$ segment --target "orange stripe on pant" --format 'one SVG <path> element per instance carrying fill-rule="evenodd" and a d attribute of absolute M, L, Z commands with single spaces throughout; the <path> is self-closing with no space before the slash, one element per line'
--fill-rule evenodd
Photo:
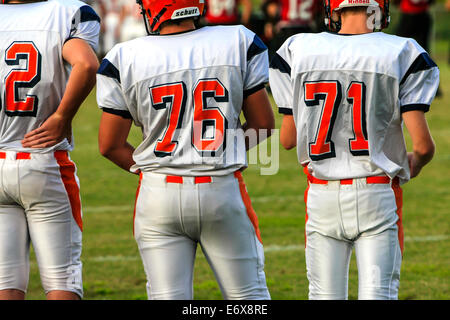
<path fill-rule="evenodd" d="M 308 177 L 310 176 L 309 173 L 307 166 L 303 166 L 303 171 L 307 177 L 307 187 L 304 194 L 305 210 L 305 229 L 304 233 L 305 243 L 305 247 L 306 249 L 307 241 L 306 230 L 306 226 L 308 219 L 307 204 L 308 194 L 310 186 L 310 183 Z"/>
<path fill-rule="evenodd" d="M 83 230 L 83 226 L 81 212 L 81 207 L 80 192 L 78 184 L 75 177 L 75 164 L 69 159 L 67 151 L 55 151 L 54 156 L 57 161 L 62 180 L 69 198 L 73 216 L 81 231 Z"/>
<path fill-rule="evenodd" d="M 307 187 L 304 194 L 305 210 L 305 229 L 304 233 L 305 243 L 305 249 L 306 247 L 307 242 L 306 229 L 306 225 L 308 221 L 308 217 L 307 204 L 308 194 L 310 186 L 309 182 L 307 182 Z"/>
<path fill-rule="evenodd" d="M 133 219 L 133 236 L 135 233 L 135 224 L 136 210 L 137 202 L 140 191 L 141 185 L 143 175 L 142 171 L 139 175 L 139 179 L 138 186 L 136 192 L 135 204 L 134 208 Z"/>
<path fill-rule="evenodd" d="M 255 230 L 257 237 L 262 244 L 262 240 L 259 228 L 257 215 L 256 214 L 252 206 L 250 198 L 247 192 L 247 189 L 241 173 L 240 171 L 235 171 L 234 176 L 238 179 L 241 196 L 244 204 L 246 208 L 247 214 Z"/>
<path fill-rule="evenodd" d="M 396 202 L 398 219 L 397 223 L 398 229 L 398 236 L 402 255 L 403 255 L 404 247 L 404 233 L 402 221 L 402 217 L 403 197 L 403 192 L 399 184 L 399 182 L 398 178 L 397 178 L 393 180 L 392 184 L 392 188 L 394 192 Z"/>

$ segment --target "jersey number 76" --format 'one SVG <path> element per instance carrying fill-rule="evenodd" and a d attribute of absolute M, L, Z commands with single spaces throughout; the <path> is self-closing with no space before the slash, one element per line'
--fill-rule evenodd
<path fill-rule="evenodd" d="M 191 142 L 196 151 L 202 156 L 217 156 L 219 151 L 225 149 L 226 138 L 225 133 L 227 126 L 227 120 L 221 111 L 219 107 L 212 107 L 207 105 L 207 98 L 212 98 L 218 102 L 228 102 L 229 98 L 227 90 L 218 79 L 214 78 L 208 79 L 201 79 L 197 82 L 192 91 L 194 112 L 193 117 Z M 170 108 L 169 113 L 168 125 L 161 139 L 157 141 L 154 152 L 157 157 L 162 157 L 171 156 L 177 147 L 177 131 L 182 128 L 183 117 L 185 113 L 188 90 L 185 83 L 183 81 L 160 85 L 150 88 L 150 94 L 153 108 L 158 110 Z M 213 127 L 213 137 L 205 137 L 204 133 L 207 127 Z"/>

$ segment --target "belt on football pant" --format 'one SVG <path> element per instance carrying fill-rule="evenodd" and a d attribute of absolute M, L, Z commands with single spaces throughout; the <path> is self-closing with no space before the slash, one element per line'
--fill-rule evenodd
<path fill-rule="evenodd" d="M 25 152 L 15 152 L 15 159 L 18 160 L 27 160 L 31 159 L 31 153 Z M 63 150 L 58 150 L 53 152 L 56 158 L 58 158 L 67 154 L 67 151 Z M 0 152 L 0 159 L 6 159 L 7 157 L 7 152 L 1 151 Z"/>
<path fill-rule="evenodd" d="M 209 183 L 213 182 L 212 181 L 212 177 L 210 176 L 196 176 L 198 177 L 193 177 L 194 179 L 194 184 Z M 166 178 L 166 182 L 169 183 L 174 183 L 183 184 L 183 177 L 181 176 L 167 175 Z"/>
<path fill-rule="evenodd" d="M 367 184 L 388 184 L 392 181 L 391 180 L 388 176 L 371 176 L 365 178 Z M 310 175 L 308 175 L 308 180 L 310 183 L 317 184 L 328 184 L 329 181 L 316 178 Z M 341 185 L 352 185 L 354 179 L 341 179 L 339 180 Z"/>
<path fill-rule="evenodd" d="M 31 154 L 26 152 L 17 152 L 16 155 L 16 160 L 26 160 L 31 159 Z M 6 159 L 7 157 L 7 153 L 5 152 L 0 152 L 0 159 Z"/>
<path fill-rule="evenodd" d="M 212 183 L 214 177 L 210 176 L 196 176 L 194 177 L 185 177 L 186 178 L 193 178 L 194 180 L 194 184 Z M 184 180 L 184 176 L 168 175 L 165 178 L 166 183 L 172 183 L 183 184 Z M 240 170 L 234 172 L 234 177 L 238 179 L 241 178 L 242 180 L 242 175 Z"/>
<path fill-rule="evenodd" d="M 392 182 L 394 184 L 398 184 L 399 182 L 398 176 L 393 179 L 385 175 L 380 175 L 382 176 L 369 176 L 362 179 L 366 179 L 366 183 L 369 184 L 388 184 Z M 307 176 L 308 182 L 314 184 L 320 184 L 324 185 L 328 184 L 329 180 L 325 180 L 317 178 L 313 176 L 308 172 L 307 167 L 304 167 L 304 172 Z M 341 185 L 352 185 L 355 179 L 351 178 L 353 179 L 349 179 L 331 180 L 332 181 L 339 181 Z"/>

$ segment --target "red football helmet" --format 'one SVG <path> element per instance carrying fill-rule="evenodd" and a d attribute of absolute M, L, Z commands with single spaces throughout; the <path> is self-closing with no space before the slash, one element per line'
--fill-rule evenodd
<path fill-rule="evenodd" d="M 325 14 L 325 24 L 331 31 L 338 32 L 341 26 L 340 23 L 340 18 L 336 21 L 336 13 L 341 9 L 347 7 L 360 7 L 362 6 L 378 8 L 380 9 L 379 13 L 381 14 L 378 24 L 379 24 L 377 29 L 383 29 L 388 27 L 390 21 L 389 8 L 389 0 L 324 0 Z"/>
<path fill-rule="evenodd" d="M 141 7 L 144 18 L 145 25 L 148 33 L 152 34 L 156 33 L 162 23 L 169 20 L 173 20 L 200 16 L 204 13 L 205 0 L 135 0 Z"/>

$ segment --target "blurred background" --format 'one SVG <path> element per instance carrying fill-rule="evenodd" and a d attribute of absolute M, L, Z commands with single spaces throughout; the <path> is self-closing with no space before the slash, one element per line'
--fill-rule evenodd
<path fill-rule="evenodd" d="M 403 186 L 404 195 L 403 220 L 405 235 L 405 248 L 402 265 L 399 298 L 403 300 L 450 300 L 450 177 L 449 173 L 450 163 L 450 57 L 449 53 L 450 27 L 450 3 L 440 0 L 430 3 L 423 0 L 401 0 L 407 2 L 391 3 L 391 25 L 385 32 L 396 34 L 408 34 L 427 47 L 441 72 L 440 95 L 434 100 L 427 118 L 437 149 L 434 159 L 423 170 L 419 176 Z M 76 148 L 70 155 L 77 165 L 77 174 L 80 179 L 83 210 L 83 251 L 82 256 L 85 300 L 146 299 L 146 279 L 133 233 L 133 211 L 138 178 L 114 165 L 99 154 L 97 143 L 98 128 L 101 114 L 96 102 L 95 88 L 78 112 L 73 124 Z M 302 197 L 306 187 L 306 180 L 298 163 L 295 150 L 287 151 L 279 147 L 276 153 L 279 158 L 279 170 L 276 175 L 261 175 L 261 168 L 267 167 L 265 163 L 252 164 L 243 172 L 253 207 L 257 214 L 264 244 L 266 277 L 272 298 L 276 300 L 307 299 L 308 288 L 304 252 L 305 205 Z M 318 32 L 324 30 L 321 0 L 281 0 L 277 1 L 253 0 L 206 0 L 208 7 L 207 15 L 200 21 L 201 25 L 242 23 L 259 35 L 273 53 L 289 35 L 301 32 Z M 102 33 L 100 58 L 116 43 L 145 35 L 145 28 L 135 0 L 103 0 L 90 2 L 102 18 Z M 199 246 L 195 263 L 194 286 L 194 298 L 202 300 L 222 298 L 217 282 Z M 39 278 L 38 267 L 33 256 L 27 299 L 45 299 Z M 358 277 L 356 262 L 353 255 L 349 271 L 349 299 L 357 299 Z M 142 140 L 142 133 L 134 126 L 128 141 L 136 147 Z M 278 137 L 274 136 L 261 144 L 258 149 L 271 150 Z M 272 99 L 272 104 L 276 117 L 276 128 L 280 128 L 281 118 Z M 406 144 L 410 147 L 410 139 L 405 131 Z"/>
<path fill-rule="evenodd" d="M 206 0 L 206 13 L 200 22 L 201 25 L 227 24 L 243 24 L 260 36 L 272 52 L 276 51 L 288 36 L 301 32 L 320 32 L 325 30 L 323 11 L 323 0 Z M 415 38 L 427 51 L 441 59 L 450 62 L 450 0 L 390 0 L 391 25 L 384 32 Z M 103 55 L 111 49 L 114 44 L 132 39 L 146 34 L 139 8 L 135 0 L 93 0 L 85 2 L 93 6 L 102 19 L 101 46 L 100 54 Z"/>

